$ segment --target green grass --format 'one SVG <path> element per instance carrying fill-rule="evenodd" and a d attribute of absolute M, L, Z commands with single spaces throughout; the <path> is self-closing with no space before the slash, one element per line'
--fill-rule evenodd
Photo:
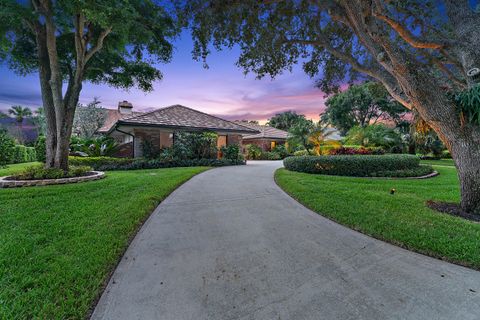
<path fill-rule="evenodd" d="M 421 163 L 435 166 L 435 165 L 442 166 L 456 167 L 452 159 L 441 159 L 439 160 L 422 160 Z"/>
<path fill-rule="evenodd" d="M 165 169 L 109 172 L 104 180 L 76 184 L 16 189 L 0 189 L 0 319 L 83 319 L 87 315 L 92 304 L 138 228 L 160 201 L 179 185 L 207 167 Z M 19 166 L 11 166 L 8 173 Z M 0 173 L 5 174 L 3 169 Z"/>
<path fill-rule="evenodd" d="M 40 164 L 39 162 L 28 162 L 30 163 L 12 164 L 11 164 L 4 168 L 0 167 L 0 177 L 10 175 L 21 172 L 22 171 L 26 168 L 33 165 Z"/>
<path fill-rule="evenodd" d="M 431 199 L 452 202 L 459 202 L 459 187 L 455 168 L 443 167 L 438 166 L 434 168 L 441 173 L 438 177 L 422 180 L 388 179 L 373 179 L 315 175 L 288 171 L 284 169 L 277 170 L 275 177 L 280 187 L 301 203 L 324 216 L 363 233 L 418 252 L 480 270 L 480 224 L 437 212 L 427 208 L 424 202 Z M 392 188 L 396 189 L 395 195 L 389 194 Z"/>

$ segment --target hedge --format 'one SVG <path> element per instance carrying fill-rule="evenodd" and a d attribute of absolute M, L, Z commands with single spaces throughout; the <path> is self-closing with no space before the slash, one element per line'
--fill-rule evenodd
<path fill-rule="evenodd" d="M 416 176 L 415 172 L 422 173 L 426 171 L 417 170 L 420 166 L 420 159 L 413 155 L 393 155 L 347 155 L 325 156 L 307 156 L 289 157 L 284 160 L 284 165 L 286 169 L 293 171 L 318 174 L 346 176 L 368 177 L 371 176 L 387 176 L 391 177 L 398 176 L 405 176 L 405 172 L 409 170 Z"/>
<path fill-rule="evenodd" d="M 125 158 L 103 157 L 79 157 L 69 156 L 69 164 L 73 166 L 89 166 L 98 171 L 100 167 L 107 166 L 117 166 L 128 165 L 134 162 L 136 159 L 129 158 Z"/>
<path fill-rule="evenodd" d="M 37 161 L 36 151 L 35 148 L 31 147 L 27 147 L 23 145 L 15 145 L 12 158 L 10 163 L 21 163 L 32 162 Z"/>
<path fill-rule="evenodd" d="M 95 170 L 103 171 L 122 170 L 151 169 L 162 168 L 183 167 L 206 166 L 217 167 L 235 165 L 245 165 L 245 160 L 215 159 L 202 159 L 180 160 L 156 160 L 136 159 L 122 158 L 100 157 L 69 157 L 69 163 L 76 166 L 85 165 L 92 167 Z"/>

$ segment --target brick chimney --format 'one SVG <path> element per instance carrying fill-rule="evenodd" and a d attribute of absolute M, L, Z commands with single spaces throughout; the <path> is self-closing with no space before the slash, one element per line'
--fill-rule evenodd
<path fill-rule="evenodd" d="M 118 103 L 118 110 L 120 113 L 121 114 L 132 114 L 132 111 L 133 107 L 132 103 L 129 102 L 125 100 Z"/>

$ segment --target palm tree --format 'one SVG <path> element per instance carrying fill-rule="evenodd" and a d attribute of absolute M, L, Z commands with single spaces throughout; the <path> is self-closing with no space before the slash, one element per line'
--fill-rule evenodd
<path fill-rule="evenodd" d="M 23 121 L 24 119 L 32 116 L 32 111 L 27 107 L 23 107 L 18 105 L 14 105 L 16 106 L 13 106 L 8 110 L 9 114 L 13 116 L 16 120 L 17 124 L 21 127 L 22 127 Z"/>
<path fill-rule="evenodd" d="M 309 137 L 309 141 L 313 146 L 313 150 L 316 155 L 320 155 L 328 153 L 329 150 L 340 147 L 341 143 L 332 139 L 328 139 L 335 131 L 331 129 L 318 123 L 311 131 Z"/>

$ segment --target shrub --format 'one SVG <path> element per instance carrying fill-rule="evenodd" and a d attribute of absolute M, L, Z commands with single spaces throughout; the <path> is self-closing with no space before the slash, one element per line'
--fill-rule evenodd
<path fill-rule="evenodd" d="M 283 144 L 281 145 L 276 145 L 275 148 L 272 149 L 272 152 L 278 153 L 280 155 L 281 159 L 283 159 L 290 155 L 285 145 Z"/>
<path fill-rule="evenodd" d="M 381 155 L 385 153 L 383 149 L 382 148 L 374 147 L 370 147 L 366 148 L 366 147 L 361 146 L 357 148 L 353 147 L 342 147 L 335 149 L 330 150 L 330 155 Z"/>
<path fill-rule="evenodd" d="M 35 148 L 31 147 L 27 147 L 23 145 L 15 145 L 12 159 L 11 163 L 23 163 L 36 161 L 36 153 Z"/>
<path fill-rule="evenodd" d="M 73 166 L 87 166 L 91 167 L 96 170 L 100 170 L 98 169 L 105 166 L 117 166 L 126 165 L 130 164 L 136 160 L 129 158 L 124 158 L 102 157 L 75 157 L 69 156 L 69 164 Z"/>
<path fill-rule="evenodd" d="M 36 156 L 36 160 L 44 163 L 46 160 L 46 140 L 45 136 L 39 136 L 35 144 Z"/>
<path fill-rule="evenodd" d="M 146 141 L 142 141 L 141 145 L 143 157 L 147 159 L 153 159 L 158 158 L 159 154 L 160 156 L 160 151 L 153 145 L 152 141 L 148 140 L 144 140 Z"/>
<path fill-rule="evenodd" d="M 12 160 L 14 155 L 15 148 L 15 144 L 13 138 L 9 136 L 5 130 L 0 129 L 0 167 L 6 166 L 7 164 L 11 163 Z"/>
<path fill-rule="evenodd" d="M 22 172 L 14 176 L 13 178 L 19 180 L 30 180 L 53 179 L 58 179 L 63 178 L 83 176 L 92 170 L 91 167 L 85 166 L 71 166 L 67 172 L 65 172 L 61 169 L 54 168 L 50 168 L 46 169 L 43 165 L 36 165 L 28 167 Z"/>
<path fill-rule="evenodd" d="M 281 160 L 282 158 L 280 154 L 276 152 L 262 152 L 258 160 Z"/>
<path fill-rule="evenodd" d="M 214 167 L 236 165 L 244 165 L 246 161 L 242 160 L 216 159 L 197 159 L 175 160 L 149 160 L 139 159 L 129 163 L 116 163 L 106 164 L 98 167 L 97 170 L 105 171 L 116 170 L 125 170 L 150 169 L 180 167 L 209 166 Z"/>
<path fill-rule="evenodd" d="M 299 150 L 294 152 L 294 156 L 308 156 L 309 154 L 308 150 Z"/>
<path fill-rule="evenodd" d="M 262 153 L 262 149 L 258 146 L 253 144 L 248 144 L 246 147 L 246 158 L 249 160 L 256 160 L 260 159 Z"/>
<path fill-rule="evenodd" d="M 240 153 L 240 149 L 239 145 L 235 144 L 231 144 L 233 145 L 223 146 L 222 145 L 221 151 L 224 159 L 233 160 L 240 160 L 242 159 L 242 155 Z"/>
<path fill-rule="evenodd" d="M 419 169 L 420 165 L 420 160 L 417 156 L 409 155 L 353 155 L 349 156 L 345 155 L 337 156 L 309 156 L 289 157 L 284 160 L 284 165 L 286 169 L 300 172 L 331 175 L 368 177 L 369 176 L 379 176 L 380 172 Z"/>

